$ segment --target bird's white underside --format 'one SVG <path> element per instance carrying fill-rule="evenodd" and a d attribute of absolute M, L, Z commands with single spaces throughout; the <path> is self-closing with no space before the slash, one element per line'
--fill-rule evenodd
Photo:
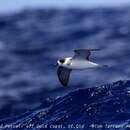
<path fill-rule="evenodd" d="M 65 58 L 65 62 L 66 63 L 62 64 L 59 65 L 69 69 L 83 69 L 94 68 L 98 68 L 99 66 L 100 65 L 93 62 L 89 61 L 85 59 L 72 59 L 72 57 L 67 57 L 69 58 Z"/>

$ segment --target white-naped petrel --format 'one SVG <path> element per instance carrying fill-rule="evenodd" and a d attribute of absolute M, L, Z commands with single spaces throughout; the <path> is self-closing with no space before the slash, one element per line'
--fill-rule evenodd
<path fill-rule="evenodd" d="M 98 51 L 101 49 L 75 49 L 74 52 L 74 56 L 72 57 L 63 58 L 57 61 L 58 65 L 57 73 L 59 81 L 60 81 L 63 86 L 67 86 L 69 81 L 69 77 L 72 70 L 79 70 L 91 68 L 95 68 L 106 67 L 106 65 L 100 65 L 90 61 L 89 58 L 91 54 L 91 51 Z"/>

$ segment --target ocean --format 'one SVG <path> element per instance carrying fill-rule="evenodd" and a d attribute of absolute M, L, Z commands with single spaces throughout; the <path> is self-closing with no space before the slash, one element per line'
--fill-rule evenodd
<path fill-rule="evenodd" d="M 76 124 L 78 121 L 80 124 L 85 124 L 85 129 L 93 129 L 92 126 L 96 129 L 107 129 L 107 125 L 114 124 L 123 124 L 122 129 L 127 129 L 126 124 L 128 125 L 130 119 L 129 112 L 130 96 L 129 98 L 130 74 L 130 67 L 129 69 L 130 62 L 129 58 L 130 54 L 130 47 L 129 43 L 130 39 L 130 10 L 128 6 L 123 8 L 106 8 L 84 9 L 34 9 L 30 10 L 26 9 L 20 12 L 13 14 L 0 15 L 0 120 L 1 124 L 10 123 L 16 124 L 19 123 L 24 125 L 29 124 L 30 119 L 34 121 L 35 125 L 44 123 L 47 124 L 64 124 L 64 119 L 66 122 L 64 130 L 68 128 L 67 123 L 72 124 Z M 73 50 L 77 48 L 88 48 L 101 49 L 100 51 L 92 53 L 90 60 L 100 64 L 108 65 L 110 67 L 96 70 L 72 71 L 69 84 L 67 87 L 63 87 L 59 82 L 57 76 L 57 67 L 54 66 L 59 58 L 73 56 L 74 54 Z M 43 113 L 37 118 L 39 112 Z M 69 102 L 71 98 L 73 102 Z M 82 110 L 80 106 L 84 106 Z M 68 118 L 63 116 L 68 115 Z M 23 129 L 27 129 L 24 126 Z M 112 126 L 111 129 L 115 129 Z"/>

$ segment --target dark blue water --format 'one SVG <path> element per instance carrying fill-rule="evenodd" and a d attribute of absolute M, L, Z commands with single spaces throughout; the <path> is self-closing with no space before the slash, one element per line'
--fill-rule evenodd
<path fill-rule="evenodd" d="M 125 81 L 129 80 L 130 72 L 130 67 L 129 69 L 130 61 L 129 59 L 130 55 L 130 47 L 129 43 L 130 39 L 130 8 L 110 9 L 101 9 L 94 9 L 86 10 L 76 9 L 62 10 L 52 9 L 26 10 L 16 14 L 6 15 L 1 15 L 0 18 L 0 119 L 4 122 L 15 122 L 13 123 L 20 122 L 22 124 L 29 123 L 30 117 L 36 124 L 47 123 L 63 123 L 65 119 L 66 123 L 75 123 L 77 122 L 86 124 L 88 129 L 93 122 L 98 124 L 119 123 L 121 118 L 121 123 L 125 124 L 129 123 L 129 81 Z M 56 69 L 54 65 L 59 58 L 63 57 L 72 56 L 74 48 L 97 48 L 102 50 L 91 55 L 91 60 L 101 64 L 105 64 L 109 66 L 109 68 L 94 70 L 76 71 L 71 74 L 69 86 L 66 88 L 62 87 L 57 78 L 56 73 Z M 40 112 L 46 113 L 46 109 L 50 113 L 37 119 L 37 113 Z M 64 118 L 66 112 L 71 115 L 70 119 L 66 119 Z M 108 84 L 106 88 L 102 87 L 96 88 L 103 84 Z M 121 80 L 123 82 L 118 82 L 113 85 L 109 83 Z M 73 91 L 82 87 L 82 90 Z M 73 103 L 69 102 L 71 96 Z M 82 110 L 83 104 L 86 104 Z M 71 94 L 64 96 L 67 93 Z M 103 126 L 104 130 L 107 127 Z M 113 93 L 109 93 L 111 90 Z M 11 118 L 8 121 L 7 118 Z"/>
<path fill-rule="evenodd" d="M 125 81 L 120 81 L 109 84 L 102 85 L 98 87 L 79 89 L 78 89 L 67 94 L 54 100 L 49 100 L 45 102 L 40 106 L 35 109 L 34 109 L 22 114 L 22 115 L 15 118 L 12 118 L 0 121 L 1 127 L 1 128 L 4 127 L 4 130 L 16 130 L 19 128 L 24 130 L 29 129 L 38 129 L 40 130 L 45 128 L 49 130 L 58 127 L 57 129 L 83 129 L 94 130 L 92 129 L 109 130 L 107 129 L 113 130 L 116 128 L 121 130 L 124 129 L 129 129 L 130 117 L 130 80 L 123 80 Z M 9 124 L 6 127 L 5 124 Z"/>

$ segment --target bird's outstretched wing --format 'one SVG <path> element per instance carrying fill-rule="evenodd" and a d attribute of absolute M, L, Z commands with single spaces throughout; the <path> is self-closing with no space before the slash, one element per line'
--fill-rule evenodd
<path fill-rule="evenodd" d="M 68 69 L 64 67 L 60 66 L 59 66 L 57 70 L 57 73 L 59 80 L 63 86 L 67 86 L 69 81 L 69 77 L 70 75 L 71 69 Z"/>
<path fill-rule="evenodd" d="M 99 51 L 101 49 L 75 49 L 74 52 L 75 53 L 73 57 L 75 59 L 84 59 L 89 60 L 90 54 L 91 56 L 91 51 Z"/>

